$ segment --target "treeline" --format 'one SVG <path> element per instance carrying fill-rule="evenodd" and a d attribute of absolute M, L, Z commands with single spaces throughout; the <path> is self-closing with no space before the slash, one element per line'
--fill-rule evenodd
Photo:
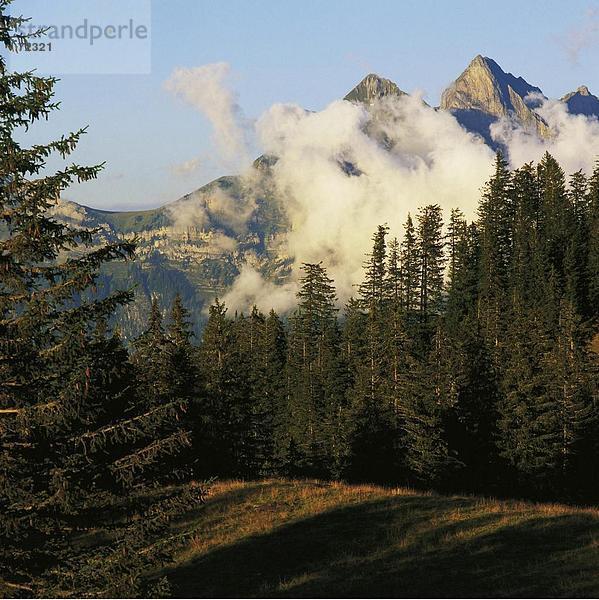
<path fill-rule="evenodd" d="M 599 166 L 589 180 L 580 171 L 567 180 L 558 164 L 548 153 L 536 168 L 530 164 L 511 172 L 502 156 L 497 157 L 494 175 L 484 189 L 476 221 L 468 224 L 459 210 L 453 210 L 445 228 L 440 206 L 431 204 L 407 219 L 402 240 L 389 239 L 387 226 L 379 226 L 364 265 L 364 279 L 344 309 L 338 312 L 334 287 L 322 264 L 304 264 L 296 310 L 284 321 L 275 312 L 229 315 L 223 303 L 213 303 L 200 345 L 193 345 L 178 301 L 175 306 L 170 333 L 162 331 L 156 309 L 146 336 L 153 335 L 152 348 L 175 342 L 178 359 L 164 374 L 163 385 L 191 400 L 196 416 L 194 445 L 200 474 L 251 478 L 274 475 L 304 476 L 433 486 L 440 488 L 591 501 L 597 498 L 599 446 L 598 365 L 590 346 L 599 314 Z M 143 360 L 155 388 L 161 356 L 144 357 L 137 350 L 132 361 Z"/>

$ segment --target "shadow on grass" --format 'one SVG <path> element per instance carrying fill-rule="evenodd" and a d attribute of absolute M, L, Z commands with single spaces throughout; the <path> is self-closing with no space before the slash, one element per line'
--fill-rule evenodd
<path fill-rule="evenodd" d="M 268 533 L 245 538 L 241 542 L 211 550 L 171 570 L 169 576 L 176 597 L 595 597 L 599 592 L 599 520 L 591 514 L 544 515 L 531 508 L 521 513 L 497 504 L 490 512 L 474 499 L 427 496 L 399 496 L 356 504 L 284 525 Z M 258 485 L 227 492 L 214 502 L 230 504 L 254 494 Z"/>
<path fill-rule="evenodd" d="M 227 514 L 231 508 L 238 506 L 262 492 L 269 490 L 275 484 L 264 482 L 257 482 L 245 483 L 239 482 L 228 485 L 226 491 L 219 490 L 216 496 L 209 494 L 207 500 L 206 505 L 199 514 L 197 509 L 192 510 L 177 521 L 174 527 L 175 531 L 184 531 L 191 525 L 195 525 L 198 521 L 198 517 L 203 520 L 207 517 L 215 520 L 221 514 Z M 276 485 L 278 489 L 293 488 L 294 484 L 283 481 L 277 481 Z M 217 482 L 215 487 L 219 488 L 219 482 Z"/>

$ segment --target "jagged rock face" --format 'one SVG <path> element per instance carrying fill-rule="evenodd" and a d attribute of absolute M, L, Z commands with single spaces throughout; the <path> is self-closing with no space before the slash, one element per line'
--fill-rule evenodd
<path fill-rule="evenodd" d="M 527 83 L 524 79 L 503 71 L 494 60 L 478 55 L 452 85 L 443 92 L 440 108 L 451 111 L 461 123 L 469 129 L 488 137 L 488 124 L 501 117 L 514 118 L 523 125 L 543 137 L 549 137 L 548 127 L 534 109 L 538 104 L 538 98 L 527 96 L 531 95 L 543 95 L 540 89 Z"/>
<path fill-rule="evenodd" d="M 346 95 L 344 99 L 351 102 L 357 102 L 365 104 L 370 104 L 379 99 L 389 96 L 406 96 L 406 92 L 402 91 L 395 83 L 387 79 L 380 77 L 375 74 L 369 74 L 354 88 Z"/>
<path fill-rule="evenodd" d="M 571 114 L 580 114 L 586 116 L 595 117 L 599 118 L 599 98 L 591 93 L 587 86 L 580 86 L 577 90 L 566 95 L 561 100 L 566 103 L 568 110 Z"/>
<path fill-rule="evenodd" d="M 512 99 L 514 94 L 523 99 L 530 94 L 542 94 L 540 89 L 527 83 L 522 77 L 517 78 L 510 73 L 505 73 L 497 63 L 491 59 L 478 55 L 452 85 L 443 92 L 441 102 L 441 108 L 446 110 L 457 109 L 477 109 L 498 116 L 506 116 L 509 110 L 515 110 Z"/>

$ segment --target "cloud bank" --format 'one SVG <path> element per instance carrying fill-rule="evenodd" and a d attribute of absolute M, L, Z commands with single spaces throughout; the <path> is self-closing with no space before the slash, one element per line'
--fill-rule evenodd
<path fill-rule="evenodd" d="M 568 175 L 582 169 L 586 173 L 591 173 L 595 161 L 599 156 L 599 120 L 569 113 L 566 104 L 555 100 L 544 100 L 537 111 L 545 120 L 553 134 L 549 139 L 543 140 L 527 132 L 512 122 L 504 119 L 490 126 L 493 139 L 503 144 L 508 150 L 510 162 L 515 169 L 528 162 L 539 161 L 545 152 L 552 154 Z"/>
<path fill-rule="evenodd" d="M 280 197 L 284 197 L 292 228 L 287 238 L 287 253 L 295 259 L 296 269 L 303 262 L 324 262 L 336 283 L 340 299 L 344 301 L 354 293 L 354 284 L 360 281 L 365 253 L 369 250 L 372 235 L 378 224 L 387 223 L 395 234 L 400 234 L 408 212 L 414 213 L 424 204 L 439 203 L 447 210 L 459 206 L 473 215 L 481 187 L 490 174 L 493 154 L 480 140 L 462 129 L 451 115 L 437 111 L 425 105 L 418 96 L 383 100 L 368 111 L 364 107 L 343 101 L 334 102 L 319 113 L 309 113 L 294 105 L 275 105 L 258 120 L 257 131 L 261 145 L 266 152 L 280 157 L 273 172 Z"/>

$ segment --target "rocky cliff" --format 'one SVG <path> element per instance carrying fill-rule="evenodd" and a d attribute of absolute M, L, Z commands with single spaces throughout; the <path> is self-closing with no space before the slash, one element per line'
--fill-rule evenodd
<path fill-rule="evenodd" d="M 442 94 L 440 109 L 451 112 L 465 128 L 480 134 L 489 141 L 489 124 L 502 117 L 512 118 L 531 131 L 544 138 L 550 135 L 549 127 L 534 110 L 544 96 L 539 88 L 530 84 L 520 77 L 504 72 L 496 62 L 489 58 L 477 55 L 465 70 Z"/>

